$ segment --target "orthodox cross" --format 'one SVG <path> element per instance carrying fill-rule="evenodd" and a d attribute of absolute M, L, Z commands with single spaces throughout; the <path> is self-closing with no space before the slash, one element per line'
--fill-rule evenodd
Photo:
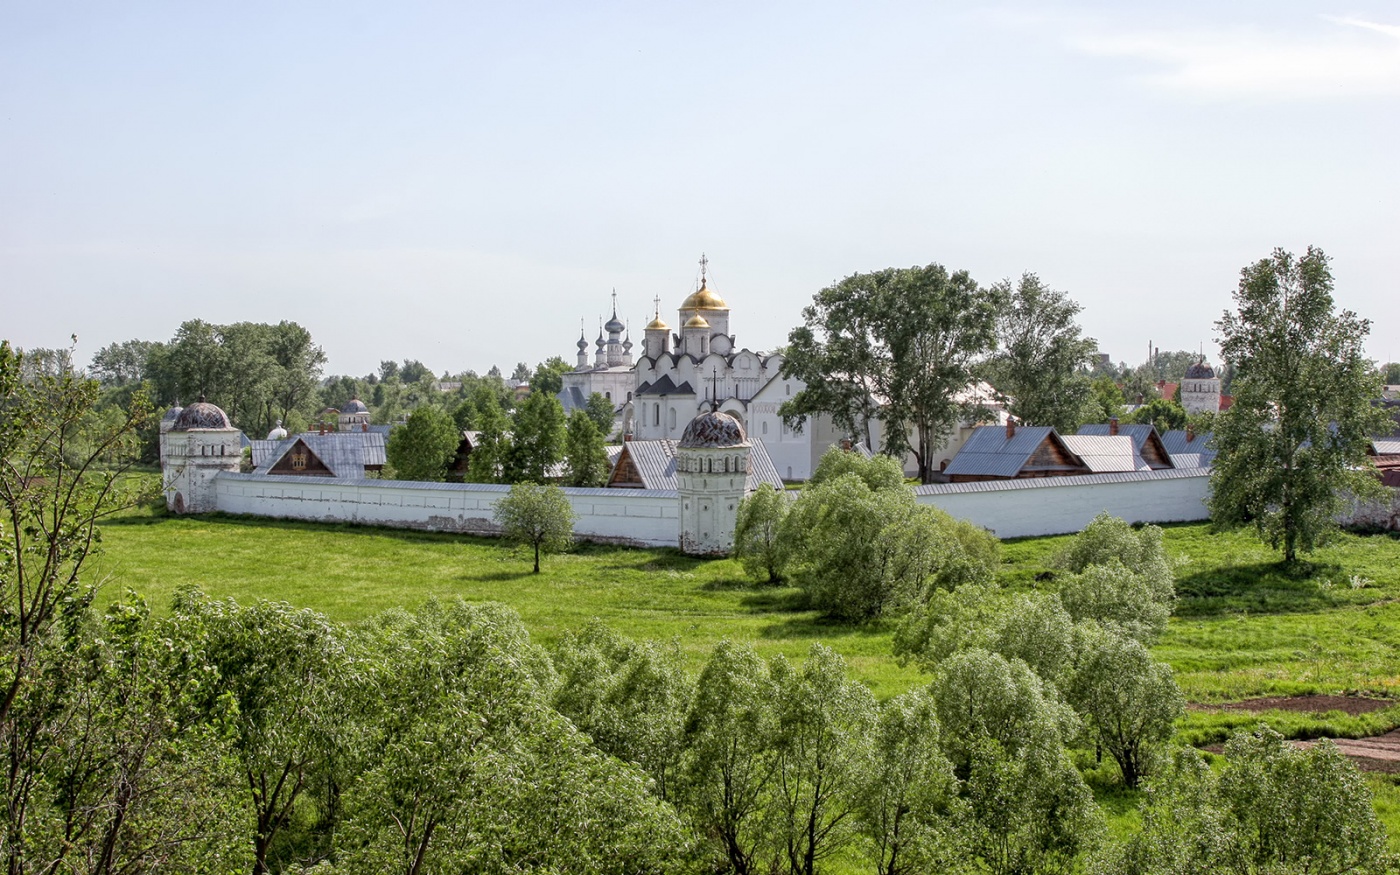
<path fill-rule="evenodd" d="M 702 251 L 702 256 L 699 262 L 701 269 L 701 275 L 702 285 L 706 284 L 705 283 L 707 270 L 708 260 L 704 253 Z"/>

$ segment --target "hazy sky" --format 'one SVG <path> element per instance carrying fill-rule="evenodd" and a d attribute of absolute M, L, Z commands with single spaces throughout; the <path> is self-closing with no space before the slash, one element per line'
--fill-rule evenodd
<path fill-rule="evenodd" d="M 1083 304 L 1082 325 L 1115 360 L 1141 361 L 1150 339 L 1163 349 L 1211 347 L 1212 324 L 1230 303 L 1240 268 L 1274 249 L 1319 245 L 1333 257 L 1338 303 L 1374 320 L 1370 355 L 1400 360 L 1400 10 L 1394 0 L 1044 4 L 747 2 L 725 3 L 70 3 L 0 1 L 0 335 L 21 346 L 63 346 L 77 332 L 79 362 L 112 340 L 168 340 L 182 320 L 301 322 L 327 350 L 330 373 L 367 374 L 382 359 L 418 358 L 439 373 L 573 356 L 582 317 L 592 339 L 614 288 L 637 341 L 658 295 L 667 321 L 695 283 L 703 250 L 741 346 L 778 346 L 816 290 L 850 273 L 936 261 L 988 283 L 1030 270 Z"/>

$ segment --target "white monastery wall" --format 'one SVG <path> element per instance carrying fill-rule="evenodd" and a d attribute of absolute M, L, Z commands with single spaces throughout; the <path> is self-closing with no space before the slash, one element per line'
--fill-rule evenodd
<path fill-rule="evenodd" d="M 1196 468 L 1148 472 L 929 485 L 915 488 L 917 503 L 939 507 L 954 516 L 991 530 L 998 538 L 1010 538 L 1080 532 L 1097 514 L 1105 511 L 1130 522 L 1154 523 L 1207 520 L 1206 500 L 1209 494 L 1209 474 Z"/>
<path fill-rule="evenodd" d="M 215 481 L 217 510 L 228 513 L 324 522 L 340 522 L 479 534 L 498 534 L 492 518 L 495 503 L 510 490 L 507 486 L 486 484 L 418 483 L 402 481 L 353 480 L 314 477 L 257 475 L 221 472 Z M 677 492 L 662 490 L 564 488 L 576 516 L 575 533 L 579 538 L 641 546 L 677 546 L 679 525 Z"/>

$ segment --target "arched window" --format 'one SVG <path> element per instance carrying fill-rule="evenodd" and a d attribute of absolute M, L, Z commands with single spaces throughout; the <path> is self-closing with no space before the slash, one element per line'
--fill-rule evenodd
<path fill-rule="evenodd" d="M 661 420 L 659 407 L 659 403 L 654 403 L 654 408 L 653 425 L 659 427 L 661 424 Z"/>
<path fill-rule="evenodd" d="M 668 428 L 673 431 L 676 427 L 677 416 L 675 408 L 670 408 L 668 417 L 669 421 Z"/>

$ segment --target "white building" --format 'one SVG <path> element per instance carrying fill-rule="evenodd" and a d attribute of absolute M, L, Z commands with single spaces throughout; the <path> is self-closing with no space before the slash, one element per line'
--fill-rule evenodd
<path fill-rule="evenodd" d="M 585 407 L 590 396 L 594 393 L 602 395 L 613 404 L 617 417 L 618 429 L 622 426 L 621 415 L 636 389 L 632 352 L 633 344 L 623 322 L 619 320 L 616 310 L 616 294 L 614 291 L 612 316 L 605 325 L 600 326 L 593 360 L 589 362 L 588 345 L 582 330 L 577 345 L 578 350 L 576 368 L 562 375 L 562 388 L 558 396 L 566 414 Z"/>

